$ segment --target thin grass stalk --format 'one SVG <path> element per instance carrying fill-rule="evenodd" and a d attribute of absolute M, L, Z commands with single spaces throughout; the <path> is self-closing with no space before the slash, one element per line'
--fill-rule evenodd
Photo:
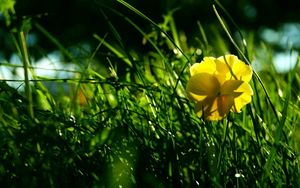
<path fill-rule="evenodd" d="M 20 48 L 23 65 L 24 71 L 25 87 L 25 91 L 26 97 L 28 101 L 28 105 L 27 106 L 29 114 L 31 118 L 34 118 L 33 105 L 32 96 L 29 79 L 29 75 L 28 72 L 30 63 L 29 62 L 29 57 L 26 42 L 25 35 L 23 31 L 20 31 L 18 34 L 20 46 L 22 48 Z"/>
<path fill-rule="evenodd" d="M 209 45 L 208 40 L 205 33 L 204 29 L 201 23 L 199 22 L 201 21 L 197 21 L 197 24 L 202 37 L 204 43 L 206 48 L 207 49 Z"/>
<path fill-rule="evenodd" d="M 216 8 L 213 4 L 213 9 L 220 23 L 227 35 L 229 39 L 236 49 L 240 54 L 243 58 L 245 60 L 246 64 L 250 66 L 251 63 L 238 46 L 234 40 L 226 27 L 224 22 L 223 21 L 221 17 L 216 9 Z M 253 72 L 255 76 L 258 80 L 263 89 L 263 90 L 266 95 L 267 100 L 269 103 L 274 114 L 276 118 L 278 123 L 280 123 L 280 119 L 279 118 L 275 107 L 272 101 L 271 100 L 269 95 L 267 91 L 265 86 L 264 86 L 263 82 L 255 70 L 253 70 Z"/>
<path fill-rule="evenodd" d="M 141 33 L 144 38 L 145 36 L 145 38 L 154 48 L 160 56 L 161 58 L 165 59 L 165 56 L 164 56 L 162 51 L 159 48 L 155 42 L 156 41 L 151 40 L 151 38 L 138 26 L 131 20 L 127 17 L 124 16 L 124 19 L 134 27 L 137 31 Z"/>
<path fill-rule="evenodd" d="M 174 43 L 175 43 L 177 47 L 181 49 L 179 37 L 175 22 L 173 16 L 171 16 L 173 15 L 169 16 L 170 22 L 170 29 L 173 37 Z"/>
<path fill-rule="evenodd" d="M 153 21 L 148 17 L 129 4 L 126 2 L 122 0 L 118 0 L 116 1 L 122 4 L 126 7 L 131 10 L 144 19 L 148 21 L 154 26 L 167 37 L 174 46 L 177 50 L 178 49 L 181 54 L 189 61 L 191 60 L 184 54 L 185 53 L 181 50 L 182 49 L 178 47 L 175 42 L 169 35 L 169 34 L 164 31 L 160 27 L 160 26 Z"/>
<path fill-rule="evenodd" d="M 54 37 L 43 27 L 39 24 L 38 23 L 34 23 L 34 26 L 43 34 L 54 44 L 58 47 L 61 52 L 70 60 L 73 60 L 74 59 L 72 55 L 58 40 Z"/>
<path fill-rule="evenodd" d="M 146 86 L 146 81 L 144 77 L 142 72 L 141 72 L 139 67 L 135 62 L 133 58 L 128 50 L 125 46 L 123 41 L 119 33 L 115 27 L 112 23 L 108 18 L 102 9 L 100 9 L 100 10 L 102 14 L 106 20 L 109 26 L 109 27 L 113 33 L 114 36 L 120 45 L 122 49 L 123 49 L 128 59 L 132 66 L 132 67 L 137 74 L 144 86 L 145 84 Z M 147 100 L 153 105 L 150 105 L 154 116 L 156 116 L 156 114 L 154 110 L 156 107 L 157 106 L 155 100 L 150 100 L 154 98 L 152 94 L 146 90 L 146 96 Z M 103 43 L 105 44 L 104 41 Z"/>
<path fill-rule="evenodd" d="M 172 26 L 172 22 L 171 25 L 172 29 L 172 33 L 175 39 L 172 39 L 167 32 L 160 28 L 160 26 L 153 21 L 148 17 L 126 2 L 122 0 L 118 0 L 116 1 L 120 3 L 131 10 L 144 19 L 148 21 L 156 28 L 165 35 L 174 46 L 184 57 L 187 61 L 187 65 L 186 63 L 179 75 L 176 75 L 175 71 L 174 73 L 176 77 L 176 81 L 175 86 L 173 90 L 174 94 L 176 91 L 176 89 L 178 85 L 181 80 L 180 79 L 181 74 L 183 73 L 187 66 L 190 62 L 190 58 L 186 55 L 184 53 L 181 49 L 177 43 L 179 44 L 179 41 L 177 31 L 175 26 L 175 22 Z M 112 30 L 117 40 L 120 41 L 120 37 L 118 33 L 116 31 L 113 26 L 104 13 L 101 8 L 101 11 L 103 15 L 107 20 L 111 28 L 111 26 L 113 27 Z M 124 49 L 129 59 L 129 61 L 134 62 L 130 60 L 130 56 L 128 56 L 128 54 L 121 41 L 120 45 L 123 46 Z M 107 7 L 103 5 L 106 9 L 112 10 L 113 12 L 117 12 Z M 110 46 L 109 45 L 104 42 L 105 47 L 106 46 Z M 124 15 L 125 20 L 127 19 L 126 15 L 125 17 Z M 99 39 L 100 37 L 97 36 L 95 37 Z M 184 90 L 182 84 L 179 85 L 181 85 L 183 90 Z M 122 14 L 118 13 L 116 14 L 120 15 Z M 136 28 L 134 25 L 133 26 Z"/>
<path fill-rule="evenodd" d="M 226 137 L 228 136 L 229 132 L 228 133 L 229 129 L 229 122 L 231 121 L 227 121 L 225 130 L 224 131 L 223 139 L 220 147 L 220 151 L 218 157 L 217 168 L 220 173 L 221 171 L 221 167 L 220 167 L 222 159 L 223 156 L 224 158 L 223 153 L 225 148 L 223 147 L 225 147 Z"/>
<path fill-rule="evenodd" d="M 245 41 L 240 29 L 238 25 L 230 15 L 228 12 L 222 5 L 218 0 L 215 0 L 216 3 L 222 10 L 229 19 L 235 28 L 236 28 L 239 35 L 242 40 L 242 44 L 244 48 L 244 50 L 243 48 L 246 57 L 248 57 L 248 51 L 246 41 Z"/>
<path fill-rule="evenodd" d="M 295 78 L 296 69 L 299 62 L 298 60 L 296 64 L 296 65 L 289 75 L 288 82 L 289 83 L 287 87 L 286 98 L 283 107 L 282 113 L 282 117 L 278 128 L 277 130 L 276 128 L 274 145 L 272 146 L 270 154 L 265 165 L 264 164 L 265 173 L 262 180 L 264 182 L 266 178 L 270 175 L 271 167 L 272 164 L 274 160 L 274 157 L 276 153 L 279 148 L 280 144 L 280 139 L 282 135 L 283 134 L 284 134 L 284 130 L 283 130 L 288 114 L 288 107 L 290 102 L 291 96 L 292 85 L 293 81 Z M 286 142 L 288 142 L 286 136 L 284 135 L 285 136 L 286 140 Z M 286 161 L 284 160 L 283 160 L 284 162 Z"/>

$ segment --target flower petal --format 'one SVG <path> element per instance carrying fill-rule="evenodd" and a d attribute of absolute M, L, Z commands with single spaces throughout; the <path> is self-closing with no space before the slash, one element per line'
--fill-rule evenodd
<path fill-rule="evenodd" d="M 210 121 L 222 119 L 223 118 L 219 117 L 217 109 L 218 109 L 217 105 L 217 101 L 215 97 L 208 97 L 201 101 L 197 102 L 195 107 L 195 111 L 197 115 L 197 116 L 202 117 L 206 120 L 208 120 Z M 217 114 L 214 113 L 216 112 Z"/>
<path fill-rule="evenodd" d="M 212 57 L 205 57 L 200 63 L 196 63 L 191 66 L 190 71 L 191 76 L 193 76 L 200 73 L 207 73 L 212 74 L 216 72 L 216 66 L 214 60 L 216 59 Z"/>
<path fill-rule="evenodd" d="M 200 73 L 191 77 L 187 85 L 187 93 L 189 98 L 195 100 L 195 101 L 199 101 L 203 100 L 208 96 L 215 97 L 219 90 L 220 90 L 220 86 L 218 80 L 213 76 L 207 73 Z"/>
<path fill-rule="evenodd" d="M 220 91 L 221 95 L 231 95 L 235 93 L 236 91 L 244 82 L 239 80 L 227 80 L 229 81 L 225 81 L 223 85 L 221 85 L 221 87 Z"/>
<path fill-rule="evenodd" d="M 241 93 L 240 95 L 234 98 L 234 105 L 232 109 L 230 109 L 234 112 L 241 112 L 241 108 L 247 104 L 251 102 L 252 98 L 250 97 L 253 95 L 253 91 L 251 87 L 248 83 L 244 82 L 244 83 L 240 85 L 238 89 L 236 89 L 235 93 Z"/>
<path fill-rule="evenodd" d="M 251 66 L 247 65 L 236 56 L 232 55 L 226 55 L 224 56 L 218 57 L 216 61 L 219 62 L 220 65 L 222 61 L 229 68 L 229 72 L 226 73 L 226 70 L 222 71 L 227 74 L 226 75 L 226 80 L 230 79 L 234 79 L 241 80 L 247 82 L 248 82 L 251 80 L 252 76 L 252 70 Z"/>
<path fill-rule="evenodd" d="M 230 96 L 228 95 L 229 96 L 219 97 L 208 97 L 203 100 L 196 103 L 195 109 L 197 116 L 202 117 L 206 120 L 213 121 L 215 121 L 223 119 L 228 113 L 233 104 L 233 99 L 232 97 L 230 101 Z"/>
<path fill-rule="evenodd" d="M 219 96 L 217 101 L 218 103 L 218 108 L 219 116 L 221 117 L 225 117 L 227 115 L 234 104 L 234 96 L 232 95 L 223 95 Z"/>
<path fill-rule="evenodd" d="M 240 112 L 242 107 L 251 102 L 251 98 L 253 94 L 251 87 L 248 83 L 251 79 L 253 74 L 251 66 L 247 65 L 236 56 L 232 55 L 226 55 L 218 58 L 210 57 L 206 57 L 199 63 L 194 64 L 190 69 L 191 77 L 187 86 L 187 93 L 189 98 L 197 102 L 195 108 L 197 115 L 209 120 L 219 120 L 223 118 L 228 114 L 230 110 L 234 112 Z"/>

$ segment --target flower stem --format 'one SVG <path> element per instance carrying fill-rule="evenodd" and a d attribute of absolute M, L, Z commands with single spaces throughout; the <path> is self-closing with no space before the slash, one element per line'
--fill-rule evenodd
<path fill-rule="evenodd" d="M 28 101 L 27 109 L 28 109 L 29 114 L 31 118 L 34 118 L 33 106 L 31 90 L 29 80 L 29 76 L 28 72 L 29 66 L 29 57 L 26 43 L 25 36 L 24 32 L 23 31 L 19 31 L 18 34 L 20 46 L 21 55 L 23 64 L 24 71 L 25 85 L 25 91 L 26 97 Z"/>

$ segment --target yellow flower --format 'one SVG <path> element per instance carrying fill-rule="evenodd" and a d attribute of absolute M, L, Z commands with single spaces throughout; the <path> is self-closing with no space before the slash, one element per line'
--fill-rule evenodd
<path fill-rule="evenodd" d="M 251 102 L 251 98 L 253 94 L 251 87 L 248 82 L 251 80 L 252 74 L 252 70 L 251 66 L 247 65 L 243 62 L 233 55 L 226 55 L 218 58 L 210 57 L 205 57 L 201 63 L 195 63 L 190 69 L 191 79 L 188 81 L 187 90 L 188 97 L 192 100 L 196 102 L 195 110 L 198 116 L 203 117 L 207 120 L 220 120 L 226 116 L 230 111 L 237 112 L 241 112 L 242 107 Z"/>

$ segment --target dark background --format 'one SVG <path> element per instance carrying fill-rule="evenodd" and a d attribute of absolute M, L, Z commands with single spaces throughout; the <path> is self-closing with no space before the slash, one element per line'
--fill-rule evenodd
<path fill-rule="evenodd" d="M 121 17 L 112 12 L 110 9 L 116 10 L 132 19 L 135 23 L 146 31 L 150 31 L 151 27 L 149 23 L 139 17 L 119 3 L 113 0 L 49 0 L 45 1 L 35 0 L 18 0 L 15 7 L 17 15 L 17 20 L 21 20 L 24 18 L 31 18 L 32 21 L 38 23 L 42 26 L 65 46 L 70 46 L 81 42 L 96 43 L 95 39 L 91 35 L 96 32 L 99 36 L 103 36 L 106 32 L 111 32 L 100 10 L 104 12 L 120 33 L 127 46 L 134 47 L 141 43 L 141 39 L 136 38 L 141 35 Z M 240 28 L 247 30 L 258 30 L 262 26 L 266 26 L 272 28 L 276 28 L 281 24 L 287 22 L 296 22 L 300 20 L 299 8 L 297 0 L 288 0 L 284 1 L 280 0 L 241 0 L 237 1 L 231 0 L 221 0 L 222 4 Z M 159 0 L 128 0 L 127 2 L 139 10 L 157 23 L 161 23 L 163 19 L 162 15 L 164 15 L 171 10 L 178 8 L 174 14 L 175 23 L 178 29 L 184 31 L 189 36 L 193 36 L 198 31 L 197 22 L 199 20 L 204 27 L 213 24 L 219 25 L 212 8 L 214 1 L 204 0 L 167 0 L 163 1 Z M 31 32 L 35 32 L 38 39 L 38 43 L 46 50 L 50 51 L 56 48 L 49 40 L 39 34 L 33 26 Z M 2 31 L 0 35 L 2 41 L 0 45 L 0 51 L 6 55 L 10 54 L 13 49 L 7 42 L 7 37 L 3 37 L 6 33 Z M 6 28 L 6 32 L 20 23 L 20 21 L 15 21 L 10 28 Z M 1 19 L 1 26 L 5 22 Z"/>

